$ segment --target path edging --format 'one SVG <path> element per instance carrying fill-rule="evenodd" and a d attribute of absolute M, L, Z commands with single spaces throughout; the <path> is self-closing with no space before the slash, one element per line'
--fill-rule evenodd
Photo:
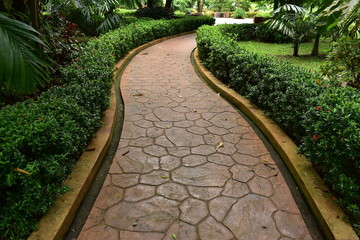
<path fill-rule="evenodd" d="M 57 240 L 63 239 L 69 229 L 78 209 L 91 185 L 111 143 L 117 117 L 118 105 L 118 101 L 116 98 L 114 85 L 113 85 L 110 98 L 110 107 L 104 112 L 104 116 L 101 121 L 103 126 L 97 131 L 89 144 L 77 162 L 71 174 L 64 180 L 64 185 L 69 186 L 71 190 L 57 198 L 55 203 L 48 213 L 41 218 L 39 222 L 38 230 L 34 232 L 29 236 L 28 240 Z M 155 40 L 140 46 L 132 50 L 122 59 L 115 65 L 116 71 L 114 75 L 114 81 L 117 81 L 119 75 L 136 54 L 149 47 L 166 40 L 176 37 L 192 33 L 195 31 L 190 31 Z"/>
<path fill-rule="evenodd" d="M 339 205 L 333 201 L 333 197 L 328 188 L 309 162 L 305 156 L 297 154 L 297 147 L 294 143 L 277 124 L 264 114 L 265 113 L 250 101 L 246 99 L 235 91 L 227 86 L 219 80 L 208 70 L 202 65 L 196 48 L 194 52 L 194 57 L 195 67 L 207 83 L 217 92 L 223 97 L 236 106 L 250 118 L 265 135 L 281 157 L 290 171 L 314 214 L 317 221 L 326 239 L 347 240 L 355 240 L 359 239 L 346 217 L 343 211 Z"/>

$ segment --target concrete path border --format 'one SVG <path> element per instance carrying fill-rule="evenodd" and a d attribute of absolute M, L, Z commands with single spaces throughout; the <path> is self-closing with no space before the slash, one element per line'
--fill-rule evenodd
<path fill-rule="evenodd" d="M 348 240 L 354 240 L 359 239 L 348 221 L 343 211 L 338 204 L 333 201 L 333 197 L 326 185 L 314 169 L 309 161 L 302 155 L 297 154 L 297 147 L 295 144 L 278 125 L 265 115 L 263 111 L 256 106 L 250 101 L 246 99 L 220 81 L 208 70 L 202 65 L 196 48 L 193 55 L 196 68 L 206 82 L 218 93 L 245 113 L 257 126 L 269 140 L 281 157 L 290 171 L 314 214 L 315 218 L 324 234 L 327 239 Z"/>
<path fill-rule="evenodd" d="M 40 220 L 38 230 L 32 233 L 28 239 L 31 240 L 40 240 L 63 239 L 67 232 L 85 196 L 91 185 L 111 143 L 119 105 L 114 92 L 118 90 L 113 85 L 111 92 L 109 109 L 105 111 L 102 121 L 102 128 L 98 130 L 84 152 L 80 157 L 71 174 L 65 180 L 64 185 L 69 186 L 71 190 L 68 192 L 58 197 L 53 207 Z M 132 50 L 122 59 L 115 65 L 116 72 L 114 76 L 114 81 L 118 81 L 118 76 L 136 54 L 149 47 L 156 44 L 171 38 L 193 33 L 195 31 L 191 31 L 175 35 L 166 37 L 149 42 Z"/>

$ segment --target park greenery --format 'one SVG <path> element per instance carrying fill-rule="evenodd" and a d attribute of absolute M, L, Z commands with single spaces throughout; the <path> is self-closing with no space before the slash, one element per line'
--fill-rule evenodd
<path fill-rule="evenodd" d="M 100 120 L 107 107 L 113 78 L 113 67 L 116 61 L 125 56 L 128 51 L 151 40 L 195 29 L 204 24 L 212 25 L 215 19 L 208 17 L 195 17 L 186 15 L 203 15 L 212 16 L 217 12 L 233 12 L 237 18 L 262 17 L 267 21 L 259 24 L 225 25 L 215 27 L 203 26 L 198 32 L 197 39 L 200 56 L 206 66 L 218 77 L 258 105 L 284 129 L 300 145 L 300 152 L 306 155 L 320 171 L 333 191 L 338 201 L 345 210 L 356 231 L 360 234 L 360 148 L 360 104 L 359 100 L 360 68 L 359 28 L 360 24 L 360 0 L 154 0 L 3 0 L 0 4 L 0 143 L 0 210 L 0 239 L 23 239 L 36 228 L 38 219 L 50 208 L 57 196 L 67 190 L 62 184 L 93 134 L 100 126 Z M 316 70 L 310 71 L 265 55 L 270 52 L 255 53 L 263 48 L 278 50 L 280 45 L 282 58 L 313 69 L 312 58 L 323 62 Z M 262 44 L 272 44 L 271 47 L 258 47 Z M 330 44 L 330 52 L 324 51 Z M 326 55 L 326 60 L 317 57 Z"/>

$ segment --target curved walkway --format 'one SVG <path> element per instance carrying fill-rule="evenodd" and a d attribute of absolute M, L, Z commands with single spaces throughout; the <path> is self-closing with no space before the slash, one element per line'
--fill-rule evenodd
<path fill-rule="evenodd" d="M 209 240 L 312 239 L 286 183 L 271 155 L 249 124 L 238 114 L 236 110 L 201 81 L 194 71 L 190 61 L 190 54 L 195 45 L 195 35 L 191 34 L 171 39 L 151 47 L 138 54 L 127 67 L 122 77 L 121 87 L 125 108 L 125 119 L 119 147 L 101 191 L 82 230 L 78 239 L 158 240 L 163 239 L 192 240 L 198 239 Z"/>

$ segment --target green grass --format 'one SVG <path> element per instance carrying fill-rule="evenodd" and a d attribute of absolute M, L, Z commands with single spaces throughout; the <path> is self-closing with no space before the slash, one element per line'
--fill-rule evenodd
<path fill-rule="evenodd" d="M 257 53 L 274 57 L 282 60 L 287 61 L 295 65 L 306 68 L 312 70 L 318 70 L 321 64 L 325 63 L 325 58 L 327 51 L 330 47 L 330 40 L 326 39 L 321 39 L 320 44 L 319 51 L 320 57 L 316 57 L 310 56 L 313 45 L 313 42 L 305 43 L 300 44 L 299 57 L 292 57 L 293 51 L 293 47 L 292 43 L 286 44 L 266 43 L 254 41 L 243 41 L 239 42 L 239 44 L 249 50 Z"/>

